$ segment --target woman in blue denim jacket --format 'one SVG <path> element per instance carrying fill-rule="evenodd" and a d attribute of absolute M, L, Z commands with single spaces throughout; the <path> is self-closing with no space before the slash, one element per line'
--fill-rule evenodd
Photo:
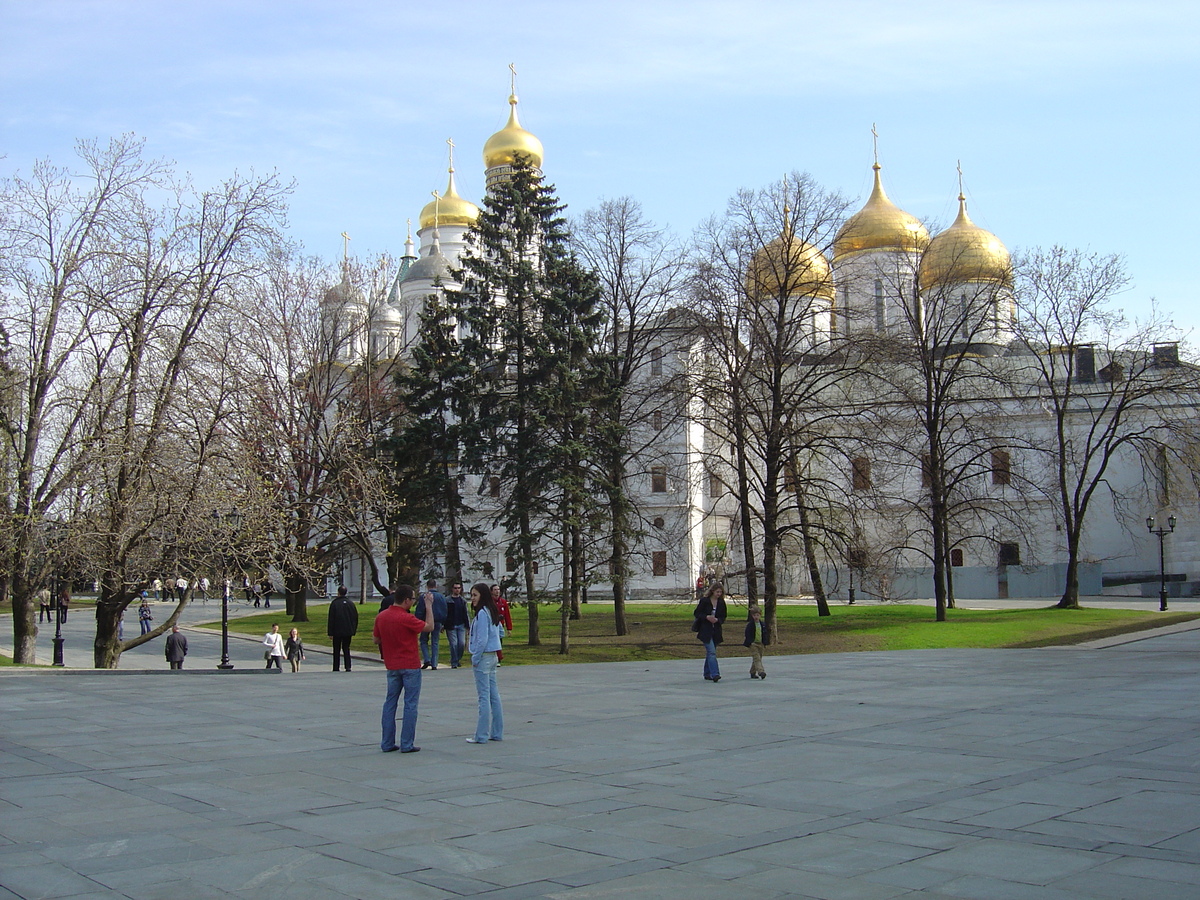
<path fill-rule="evenodd" d="M 474 736 L 466 739 L 468 743 L 479 744 L 503 740 L 503 713 L 497 681 L 498 652 L 501 648 L 504 634 L 500 613 L 488 584 L 478 583 L 470 589 L 470 602 L 474 615 L 470 630 L 469 645 L 478 697 L 478 720 Z"/>

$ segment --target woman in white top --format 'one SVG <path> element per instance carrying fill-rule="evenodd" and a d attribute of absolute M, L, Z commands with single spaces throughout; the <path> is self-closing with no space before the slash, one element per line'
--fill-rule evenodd
<path fill-rule="evenodd" d="M 498 652 L 501 648 L 504 631 L 499 610 L 487 584 L 480 583 L 471 587 L 470 604 L 475 613 L 470 627 L 469 644 L 478 698 L 478 719 L 475 735 L 466 742 L 477 744 L 503 740 L 503 711 L 497 681 Z"/>
<path fill-rule="evenodd" d="M 267 649 L 265 653 L 266 669 L 271 669 L 273 665 L 278 671 L 282 672 L 282 661 L 285 655 L 283 636 L 279 632 L 279 624 L 273 624 L 271 631 L 264 636 L 263 644 Z"/>

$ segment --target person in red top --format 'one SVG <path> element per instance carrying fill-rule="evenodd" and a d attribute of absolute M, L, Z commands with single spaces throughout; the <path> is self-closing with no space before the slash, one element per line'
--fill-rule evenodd
<path fill-rule="evenodd" d="M 383 752 L 392 752 L 398 749 L 404 753 L 418 752 L 421 748 L 414 745 L 415 732 L 422 675 L 418 641 L 420 633 L 433 631 L 434 626 L 432 604 L 426 604 L 426 616 L 424 621 L 412 615 L 411 610 L 415 600 L 413 588 L 407 585 L 400 585 L 392 592 L 396 602 L 376 615 L 373 632 L 374 643 L 378 645 L 387 670 L 387 694 L 382 712 L 382 735 L 381 748 Z M 401 692 L 404 697 L 400 744 L 396 745 L 396 712 Z"/>
<path fill-rule="evenodd" d="M 501 589 L 499 585 L 493 584 L 491 587 L 491 595 L 500 613 L 500 623 L 505 629 L 505 634 L 511 634 L 513 630 L 513 625 L 509 603 L 501 594 Z M 499 650 L 497 658 L 498 664 L 503 658 L 503 652 Z"/>

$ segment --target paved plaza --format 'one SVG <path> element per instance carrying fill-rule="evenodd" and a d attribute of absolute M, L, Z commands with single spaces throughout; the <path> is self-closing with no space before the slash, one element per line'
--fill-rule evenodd
<path fill-rule="evenodd" d="M 329 658 L 314 652 L 301 674 L 264 674 L 255 644 L 237 645 L 233 675 L 194 662 L 181 673 L 166 672 L 158 643 L 145 671 L 131 654 L 117 671 L 0 669 L 0 898 L 404 898 L 756 898 L 965 898 L 1058 900 L 1200 898 L 1200 632 L 1186 627 L 1136 640 L 1109 641 L 1088 648 L 992 651 L 958 650 L 768 657 L 768 681 L 751 681 L 741 647 L 725 646 L 720 684 L 702 681 L 700 661 L 501 668 L 507 737 L 502 744 L 470 745 L 476 700 L 469 668 L 425 673 L 416 754 L 378 752 L 383 670 L 362 661 L 351 674 L 329 672 Z"/>

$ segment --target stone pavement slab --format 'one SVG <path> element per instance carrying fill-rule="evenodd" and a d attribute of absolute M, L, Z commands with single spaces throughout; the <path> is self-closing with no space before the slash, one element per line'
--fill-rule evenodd
<path fill-rule="evenodd" d="M 425 673 L 416 755 L 377 752 L 383 673 L 365 666 L 347 676 L 314 665 L 299 674 L 269 675 L 247 665 L 227 676 L 199 667 L 182 672 L 0 669 L 0 898 L 416 898 L 741 898 L 1037 898 L 1043 900 L 1200 896 L 1200 631 L 1187 629 L 1104 648 L 1000 651 L 951 650 L 768 658 L 769 681 L 749 681 L 747 659 L 723 658 L 720 684 L 702 681 L 699 661 L 501 668 L 507 739 L 485 746 L 469 745 L 476 701 L 469 669 Z"/>

